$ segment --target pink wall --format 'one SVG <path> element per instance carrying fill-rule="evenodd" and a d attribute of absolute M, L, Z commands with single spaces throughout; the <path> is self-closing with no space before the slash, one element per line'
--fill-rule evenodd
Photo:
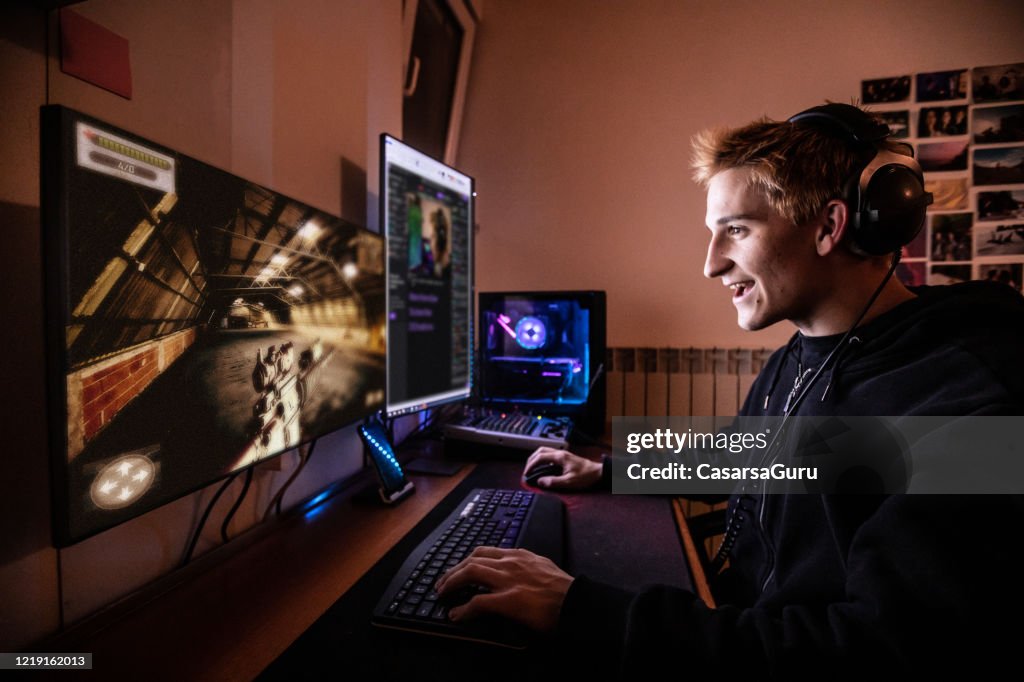
<path fill-rule="evenodd" d="M 701 276 L 705 246 L 704 195 L 689 179 L 689 138 L 699 130 L 716 125 L 738 125 L 764 114 L 779 119 L 829 99 L 844 102 L 859 94 L 860 80 L 916 72 L 1023 61 L 1024 4 L 1012 1 L 819 2 L 811 0 L 730 0 L 726 2 L 491 0 L 479 30 L 458 163 L 478 180 L 477 283 L 479 290 L 599 287 L 608 291 L 610 345 L 777 347 L 793 332 L 787 324 L 754 334 L 739 332 L 726 290 Z"/>

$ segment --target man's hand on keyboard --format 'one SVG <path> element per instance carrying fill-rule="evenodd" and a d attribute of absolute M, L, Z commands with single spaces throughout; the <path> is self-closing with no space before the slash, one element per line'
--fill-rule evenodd
<path fill-rule="evenodd" d="M 493 614 L 509 618 L 540 632 L 552 632 L 556 626 L 563 601 L 573 579 L 550 560 L 523 549 L 504 549 L 482 545 L 475 549 L 467 558 L 447 572 L 438 582 L 436 588 L 442 599 L 474 586 L 485 588 L 487 592 L 478 593 L 463 604 L 449 608 L 449 615 L 453 621 L 470 620 L 486 614 Z"/>
<path fill-rule="evenodd" d="M 546 463 L 553 463 L 562 467 L 562 473 L 557 476 L 547 476 L 540 479 L 537 483 L 539 488 L 560 489 L 583 489 L 593 487 L 600 481 L 602 472 L 602 463 L 593 461 L 579 456 L 567 451 L 546 447 L 540 447 L 531 454 L 527 460 L 524 469 L 524 474 L 536 466 Z"/>

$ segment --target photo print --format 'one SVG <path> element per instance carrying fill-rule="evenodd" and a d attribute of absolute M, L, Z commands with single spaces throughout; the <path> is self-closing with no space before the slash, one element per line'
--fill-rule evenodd
<path fill-rule="evenodd" d="M 979 149 L 974 149 L 973 162 L 973 181 L 975 185 L 996 185 L 1024 183 L 1024 145 L 1014 147 L 1002 147 Z"/>
<path fill-rule="evenodd" d="M 940 179 L 925 179 L 925 190 L 933 194 L 933 202 L 929 209 L 933 211 L 952 210 L 966 210 L 968 206 L 968 185 L 967 178 L 944 178 Z"/>
<path fill-rule="evenodd" d="M 924 102 L 966 99 L 968 78 L 966 69 L 946 71 L 917 74 L 917 101 Z"/>
<path fill-rule="evenodd" d="M 1011 287 L 1019 293 L 1022 291 L 1022 274 L 1024 274 L 1024 264 L 1018 262 L 1016 263 L 978 263 L 977 268 L 976 279 L 1005 284 Z"/>
<path fill-rule="evenodd" d="M 967 133 L 967 105 L 946 107 L 930 107 L 922 108 L 919 113 L 918 132 L 918 138 L 963 135 Z"/>
<path fill-rule="evenodd" d="M 969 281 L 971 278 L 971 270 L 972 268 L 970 264 L 963 264 L 961 265 L 931 265 L 927 283 L 930 285 L 943 285 L 952 284 Z"/>
<path fill-rule="evenodd" d="M 968 145 L 967 141 L 949 141 L 936 143 L 922 143 L 918 145 L 918 160 L 924 172 L 955 171 L 967 169 Z"/>
<path fill-rule="evenodd" d="M 930 216 L 930 241 L 931 247 L 930 260 L 935 261 L 971 261 L 972 230 L 972 213 L 957 213 L 955 214 L 939 214 Z"/>
<path fill-rule="evenodd" d="M 913 240 L 902 248 L 901 255 L 901 259 L 906 259 L 927 258 L 927 246 L 928 242 L 926 229 L 921 229 Z"/>
<path fill-rule="evenodd" d="M 972 69 L 972 90 L 975 103 L 1024 99 L 1024 62 L 1004 65 L 976 68 Z"/>
<path fill-rule="evenodd" d="M 1024 142 L 1024 104 L 1002 106 L 974 108 L 971 128 L 974 144 L 982 144 L 1016 142 Z"/>
<path fill-rule="evenodd" d="M 926 284 L 926 269 L 927 263 L 923 261 L 915 262 L 901 262 L 898 266 L 895 275 L 905 286 L 920 286 Z"/>
<path fill-rule="evenodd" d="M 907 101 L 910 95 L 911 79 L 909 75 L 862 81 L 862 88 L 861 99 L 864 104 L 869 104 Z"/>
<path fill-rule="evenodd" d="M 1001 191 L 991 191 L 979 192 L 977 197 L 978 220 L 1024 221 L 1024 190 L 1003 190 Z"/>
<path fill-rule="evenodd" d="M 1024 224 L 979 223 L 975 228 L 976 256 L 999 256 L 1024 254 Z"/>
<path fill-rule="evenodd" d="M 895 139 L 904 139 L 910 136 L 910 128 L 909 124 L 910 116 L 908 110 L 896 110 L 892 111 L 871 112 L 889 126 L 891 133 L 891 137 Z"/>
<path fill-rule="evenodd" d="M 421 192 L 408 194 L 406 198 L 407 204 L 408 237 L 407 244 L 409 273 L 424 278 L 442 279 L 450 275 L 451 251 L 451 212 L 448 206 L 427 194 Z"/>

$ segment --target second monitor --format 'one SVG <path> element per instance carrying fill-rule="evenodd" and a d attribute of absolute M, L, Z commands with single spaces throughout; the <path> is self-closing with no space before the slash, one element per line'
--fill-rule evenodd
<path fill-rule="evenodd" d="M 471 384 L 473 178 L 385 134 L 381 139 L 381 218 L 387 234 L 387 415 L 397 416 L 469 397 Z"/>

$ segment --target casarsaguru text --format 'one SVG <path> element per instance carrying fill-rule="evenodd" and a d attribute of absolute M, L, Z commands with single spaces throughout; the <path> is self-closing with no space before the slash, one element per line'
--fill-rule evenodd
<path fill-rule="evenodd" d="M 634 462 L 627 467 L 627 476 L 633 480 L 766 480 L 818 480 L 818 467 L 790 467 L 780 463 L 765 467 L 732 467 L 716 466 L 706 463 L 693 466 L 689 466 L 678 463 L 671 463 L 658 467 L 648 467 Z"/>

